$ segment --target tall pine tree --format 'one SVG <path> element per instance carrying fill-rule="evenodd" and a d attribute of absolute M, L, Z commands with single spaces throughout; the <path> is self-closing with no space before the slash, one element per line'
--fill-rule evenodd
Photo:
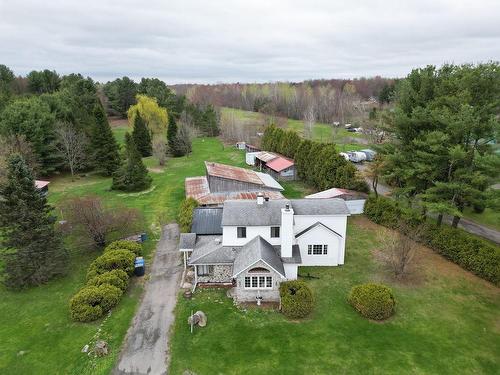
<path fill-rule="evenodd" d="M 174 156 L 177 156 L 176 144 L 177 134 L 178 129 L 177 126 L 175 117 L 169 112 L 169 122 L 167 132 L 167 141 L 169 148 L 170 153 Z"/>
<path fill-rule="evenodd" d="M 132 137 L 137 148 L 142 157 L 147 157 L 152 155 L 152 145 L 151 136 L 149 131 L 144 120 L 138 111 L 134 120 L 134 126 L 132 134 Z"/>
<path fill-rule="evenodd" d="M 132 192 L 133 191 L 139 191 L 144 190 L 150 187 L 152 180 L 148 173 L 148 171 L 142 161 L 141 156 L 136 147 L 132 137 L 129 133 L 126 133 L 125 138 L 126 145 L 125 154 L 125 159 L 121 166 L 113 176 L 112 189 Z"/>
<path fill-rule="evenodd" d="M 95 122 L 91 136 L 91 146 L 93 154 L 93 159 L 96 169 L 102 174 L 106 176 L 110 176 L 120 167 L 120 161 L 119 148 L 112 132 L 102 105 L 98 104 L 94 109 Z"/>
<path fill-rule="evenodd" d="M 59 233 L 54 229 L 56 217 L 51 214 L 52 209 L 47 203 L 46 199 L 35 186 L 35 182 L 32 173 L 21 156 L 16 153 L 9 157 L 7 169 L 7 179 L 0 187 L 0 227 L 2 227 L 1 246 L 6 249 L 2 256 L 5 263 L 5 277 L 3 281 L 8 288 L 17 289 L 41 284 L 65 272 L 68 260 L 68 256 Z"/>

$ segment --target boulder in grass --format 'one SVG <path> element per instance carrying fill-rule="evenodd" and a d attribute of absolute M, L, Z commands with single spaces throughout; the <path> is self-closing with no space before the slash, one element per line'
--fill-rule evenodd
<path fill-rule="evenodd" d="M 105 356 L 108 354 L 108 345 L 106 341 L 102 340 L 98 340 L 95 344 L 94 351 L 95 355 L 100 357 Z"/>
<path fill-rule="evenodd" d="M 207 323 L 207 318 L 205 313 L 201 311 L 198 311 L 192 315 L 188 318 L 188 324 L 191 325 L 191 324 L 200 326 L 201 327 L 205 327 Z"/>

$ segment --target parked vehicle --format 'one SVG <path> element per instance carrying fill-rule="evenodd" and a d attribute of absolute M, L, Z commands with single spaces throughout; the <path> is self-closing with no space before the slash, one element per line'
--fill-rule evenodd
<path fill-rule="evenodd" d="M 357 151 L 351 151 L 349 152 L 348 153 L 349 159 L 351 162 L 358 163 L 365 161 L 367 158 L 365 153 Z"/>
<path fill-rule="evenodd" d="M 349 155 L 347 153 L 341 152 L 338 154 L 343 157 L 346 161 L 347 161 L 351 160 L 349 159 Z"/>
<path fill-rule="evenodd" d="M 369 149 L 364 149 L 359 152 L 363 152 L 366 156 L 366 160 L 369 161 L 373 161 L 376 155 L 376 151 Z"/>

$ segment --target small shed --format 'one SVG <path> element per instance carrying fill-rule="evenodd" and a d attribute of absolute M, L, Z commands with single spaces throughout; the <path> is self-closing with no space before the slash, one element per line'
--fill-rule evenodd
<path fill-rule="evenodd" d="M 240 150 L 245 150 L 246 148 L 246 142 L 244 142 L 240 141 L 242 142 L 237 142 L 236 144 L 236 148 Z"/>
<path fill-rule="evenodd" d="M 247 152 L 246 155 L 246 164 L 254 167 L 256 159 L 256 155 L 259 154 L 259 151 L 255 152 Z"/>
<path fill-rule="evenodd" d="M 48 193 L 48 186 L 50 182 L 49 181 L 39 180 L 35 180 L 35 184 L 36 188 L 40 191 L 42 195 L 46 196 Z"/>

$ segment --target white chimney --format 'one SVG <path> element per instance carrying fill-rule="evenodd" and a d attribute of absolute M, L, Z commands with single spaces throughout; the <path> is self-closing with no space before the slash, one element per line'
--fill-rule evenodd
<path fill-rule="evenodd" d="M 280 232 L 281 240 L 281 257 L 292 257 L 292 248 L 294 240 L 294 233 L 293 229 L 294 219 L 294 212 L 290 205 L 286 204 L 285 208 L 281 209 L 281 234 Z"/>
<path fill-rule="evenodd" d="M 257 196 L 257 204 L 259 205 L 263 205 L 264 203 L 264 195 L 262 193 L 258 193 Z"/>

